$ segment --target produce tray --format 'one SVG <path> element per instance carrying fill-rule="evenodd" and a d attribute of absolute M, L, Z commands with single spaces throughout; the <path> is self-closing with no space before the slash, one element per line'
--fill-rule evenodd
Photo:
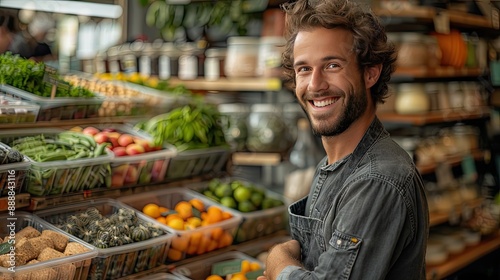
<path fill-rule="evenodd" d="M 166 181 L 194 177 L 211 174 L 216 174 L 224 171 L 231 154 L 231 149 L 228 147 L 213 147 L 211 148 L 190 150 L 179 152 L 171 161 L 167 170 Z"/>
<path fill-rule="evenodd" d="M 167 255 L 167 262 L 171 263 L 199 255 L 232 245 L 233 240 L 238 226 L 241 221 L 241 216 L 235 211 L 215 203 L 215 202 L 199 194 L 194 191 L 183 188 L 170 188 L 157 191 L 131 195 L 119 198 L 118 200 L 140 211 L 141 211 L 146 204 L 154 203 L 172 210 L 179 201 L 187 201 L 196 198 L 202 201 L 206 210 L 211 206 L 218 206 L 221 210 L 229 212 L 232 216 L 228 219 L 191 229 L 182 230 L 176 229 L 172 229 L 176 236 L 172 240 L 172 244 Z"/>
<path fill-rule="evenodd" d="M 141 154 L 120 156 L 115 155 L 111 160 L 111 188 L 131 187 L 153 183 L 159 183 L 164 181 L 167 168 L 171 159 L 176 156 L 177 151 L 173 145 L 164 145 L 163 149 L 147 151 Z M 90 127 L 94 127 L 100 131 L 109 130 L 114 133 L 127 134 L 144 140 L 148 142 L 152 142 L 150 135 L 138 131 L 130 125 L 115 123 L 106 123 L 104 124 L 92 124 L 79 127 L 83 129 Z M 148 146 L 145 149 L 151 149 L 148 144 L 144 143 L 142 147 Z"/>
<path fill-rule="evenodd" d="M 75 242 L 86 249 L 86 252 L 79 253 L 58 258 L 42 261 L 32 264 L 19 265 L 19 259 L 22 255 L 16 255 L 17 263 L 15 268 L 15 272 L 9 271 L 8 267 L 0 267 L 0 279 L 24 279 L 28 280 L 53 279 L 63 279 L 86 280 L 89 273 L 91 260 L 97 256 L 97 250 L 93 247 L 81 241 L 51 225 L 33 214 L 27 212 L 17 211 L 13 217 L 5 213 L 0 215 L 0 220 L 8 224 L 15 223 L 15 233 L 17 234 L 20 230 L 28 227 L 32 227 L 40 232 L 44 230 L 50 230 L 55 231 L 67 237 L 69 242 Z M 0 236 L 6 237 L 11 234 L 10 229 L 6 226 L 0 228 Z M 15 240 L 17 249 L 21 247 L 19 238 Z"/>
<path fill-rule="evenodd" d="M 205 279 L 212 274 L 212 266 L 217 263 L 221 262 L 230 261 L 246 261 L 251 263 L 255 263 L 259 265 L 261 269 L 254 273 L 262 275 L 262 268 L 264 268 L 264 264 L 256 259 L 250 256 L 238 251 L 228 251 L 215 256 L 192 262 L 178 266 L 171 270 L 172 274 L 179 277 L 179 279 L 184 280 L 189 279 L 196 280 Z M 232 279 L 230 278 L 224 278 L 227 275 L 219 275 L 225 279 Z M 248 277 L 245 279 L 256 279 L 254 278 Z"/>
<path fill-rule="evenodd" d="M 88 213 L 89 209 L 97 209 L 104 217 L 111 219 L 112 214 L 119 215 L 125 215 L 123 219 L 137 219 L 135 223 L 137 228 L 139 223 L 143 224 L 147 223 L 163 234 L 157 235 L 146 240 L 105 248 L 96 248 L 98 254 L 92 261 L 89 275 L 89 279 L 115 279 L 143 271 L 149 270 L 161 265 L 165 262 L 166 254 L 171 242 L 173 236 L 169 229 L 138 211 L 114 199 L 98 199 L 39 211 L 34 214 L 53 225 L 58 225 L 65 224 L 72 216 L 81 217 L 81 213 Z M 86 242 L 97 242 L 105 238 L 92 235 Z M 123 231 L 123 227 L 108 226 L 110 232 L 116 228 Z M 124 213 L 133 213 L 136 218 L 132 218 Z M 117 239 L 124 240 L 122 237 Z"/>
<path fill-rule="evenodd" d="M 17 123 L 34 123 L 38 117 L 40 106 L 36 104 L 19 100 L 16 100 L 8 97 L 3 94 L 0 94 L 0 124 L 10 123 L 8 124 Z"/>
<path fill-rule="evenodd" d="M 4 93 L 8 96 L 15 99 L 28 101 L 36 104 L 40 106 L 39 114 L 36 121 L 64 120 L 81 119 L 98 117 L 98 111 L 104 99 L 99 97 L 87 98 L 81 98 L 57 97 L 52 99 L 47 97 L 42 97 L 8 85 L 0 85 L 0 92 Z"/>
<path fill-rule="evenodd" d="M 110 174 L 111 170 L 110 163 L 113 158 L 111 151 L 106 150 L 106 155 L 102 155 L 94 158 L 83 158 L 71 160 L 59 160 L 43 162 L 38 162 L 29 157 L 27 157 L 30 162 L 30 167 L 28 179 L 26 185 L 26 192 L 34 196 L 61 195 L 67 193 L 73 193 L 91 189 L 104 188 L 110 187 Z M 10 146 L 11 142 L 20 138 L 44 134 L 45 139 L 53 139 L 59 133 L 64 131 L 63 129 L 53 128 L 44 128 L 42 129 L 21 129 L 3 130 L 0 136 L 0 141 Z"/>
<path fill-rule="evenodd" d="M 284 204 L 277 206 L 273 206 L 270 208 L 252 211 L 250 212 L 242 212 L 236 209 L 232 209 L 244 218 L 238 228 L 234 243 L 236 244 L 261 237 L 286 229 L 288 225 L 287 207 L 290 203 L 289 199 L 260 185 L 241 178 L 233 177 L 215 178 L 222 183 L 229 184 L 234 181 L 238 181 L 243 184 L 259 190 L 267 197 L 281 201 Z M 195 191 L 198 192 L 208 189 L 208 181 L 188 184 L 186 187 Z"/>
<path fill-rule="evenodd" d="M 15 194 L 19 194 L 25 190 L 25 184 L 28 180 L 25 180 L 29 173 L 30 164 L 29 159 L 23 156 L 24 160 L 21 162 L 0 165 L 0 197 L 8 196 L 9 191 L 13 190 Z M 0 148 L 7 151 L 11 149 L 10 147 L 0 142 Z"/>

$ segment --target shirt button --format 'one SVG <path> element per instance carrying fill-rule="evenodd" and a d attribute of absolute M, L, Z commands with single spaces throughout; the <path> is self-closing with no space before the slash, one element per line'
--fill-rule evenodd
<path fill-rule="evenodd" d="M 340 245 L 342 243 L 341 240 L 337 240 L 337 245 Z"/>

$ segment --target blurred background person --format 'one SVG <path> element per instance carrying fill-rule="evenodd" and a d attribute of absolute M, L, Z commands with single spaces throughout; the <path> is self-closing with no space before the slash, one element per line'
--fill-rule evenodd
<path fill-rule="evenodd" d="M 14 26 L 14 20 L 12 16 L 8 15 L 0 15 L 0 54 L 4 53 L 8 50 L 13 38 Z"/>
<path fill-rule="evenodd" d="M 33 59 L 37 61 L 45 61 L 54 59 L 50 46 L 47 44 L 46 39 L 48 32 L 54 27 L 55 23 L 51 16 L 45 13 L 36 13 L 32 21 L 28 25 L 26 29 L 16 33 L 10 46 L 9 50 L 14 54 L 18 54 L 24 58 Z"/>

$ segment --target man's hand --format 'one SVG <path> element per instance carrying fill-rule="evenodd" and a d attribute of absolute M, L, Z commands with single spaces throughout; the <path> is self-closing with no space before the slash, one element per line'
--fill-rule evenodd
<path fill-rule="evenodd" d="M 276 279 L 282 270 L 286 267 L 291 265 L 298 266 L 302 266 L 300 261 L 301 255 L 301 250 L 299 242 L 295 240 L 291 240 L 274 246 L 270 249 L 266 262 L 266 269 L 263 276 L 258 277 L 257 280 L 272 280 Z"/>

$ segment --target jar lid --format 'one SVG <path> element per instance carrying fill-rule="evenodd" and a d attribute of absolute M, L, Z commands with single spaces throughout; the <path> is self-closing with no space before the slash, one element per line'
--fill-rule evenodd
<path fill-rule="evenodd" d="M 211 49 L 207 49 L 205 52 L 206 57 L 225 57 L 227 52 L 227 49 L 225 48 L 209 48 Z"/>
<path fill-rule="evenodd" d="M 245 114 L 250 112 L 250 108 L 249 105 L 241 103 L 226 103 L 224 104 L 220 104 L 218 105 L 218 109 L 220 113 L 240 113 Z"/>
<path fill-rule="evenodd" d="M 280 113 L 282 112 L 281 108 L 277 106 L 272 104 L 267 104 L 264 103 L 260 104 L 254 104 L 251 106 L 251 110 L 252 112 L 261 113 Z"/>
<path fill-rule="evenodd" d="M 413 32 L 409 32 L 405 33 L 402 33 L 401 36 L 401 40 L 403 43 L 408 42 L 413 42 L 420 43 L 424 42 L 424 35 L 419 33 Z"/>
<path fill-rule="evenodd" d="M 261 38 L 260 40 L 261 44 L 267 44 L 281 46 L 285 44 L 286 43 L 286 39 L 284 37 L 280 36 L 266 36 Z"/>
<path fill-rule="evenodd" d="M 403 92 L 410 91 L 424 91 L 425 89 L 424 84 L 418 83 L 403 83 L 399 84 L 399 91 L 405 91 Z"/>
<path fill-rule="evenodd" d="M 239 44 L 258 45 L 260 40 L 261 39 L 257 37 L 243 36 L 232 36 L 234 37 L 229 37 L 227 40 L 228 45 Z"/>

